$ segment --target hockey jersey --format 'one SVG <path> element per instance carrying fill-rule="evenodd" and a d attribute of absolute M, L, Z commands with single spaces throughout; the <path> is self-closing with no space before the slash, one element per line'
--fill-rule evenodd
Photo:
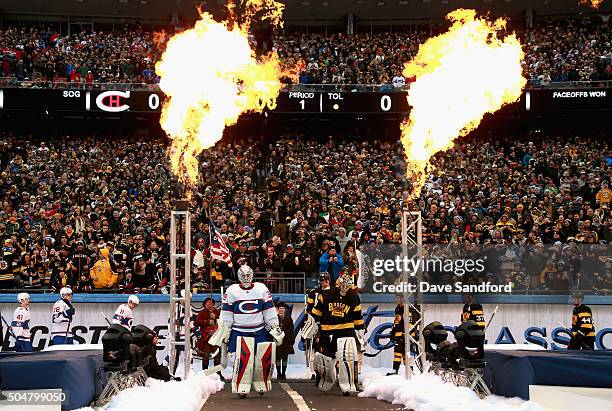
<path fill-rule="evenodd" d="M 220 317 L 223 323 L 234 330 L 245 332 L 252 332 L 260 330 L 267 325 L 273 326 L 278 324 L 278 319 L 276 309 L 274 306 L 271 295 L 267 287 L 262 283 L 255 282 L 249 288 L 238 284 L 234 284 L 228 287 L 223 297 L 222 306 Z"/>
<path fill-rule="evenodd" d="M 595 338 L 596 334 L 591 308 L 583 304 L 579 305 L 574 307 L 572 315 L 572 336 L 576 336 L 579 332 L 585 337 Z"/>
<path fill-rule="evenodd" d="M 75 309 L 67 301 L 63 300 L 58 300 L 54 305 L 52 310 L 52 314 L 51 335 L 53 336 L 57 335 L 61 336 L 64 335 L 68 337 L 72 337 L 72 334 L 68 328 L 72 318 L 75 313 Z"/>
<path fill-rule="evenodd" d="M 480 328 L 484 329 L 486 325 L 484 317 L 484 311 L 482 305 L 477 303 L 470 304 L 466 304 L 463 306 L 461 318 L 462 323 L 471 320 L 475 321 Z"/>
<path fill-rule="evenodd" d="M 311 313 L 317 322 L 320 322 L 320 327 L 321 331 L 349 330 L 351 332 L 355 329 L 365 329 L 359 296 L 355 291 L 351 290 L 343 297 L 337 288 L 322 291 L 318 296 L 317 301 Z"/>
<path fill-rule="evenodd" d="M 405 320 L 404 312 L 405 304 L 400 304 L 395 307 L 393 326 L 391 332 L 394 337 L 404 338 L 404 318 Z M 413 327 L 416 322 L 420 319 L 420 313 L 419 315 L 420 306 L 413 307 L 412 305 L 408 311 L 408 329 L 412 328 L 410 331 L 410 336 L 418 340 L 417 331 L 417 327 Z"/>
<path fill-rule="evenodd" d="M 309 291 L 307 295 L 306 306 L 306 312 L 310 314 L 315 305 L 318 298 L 318 295 L 325 291 L 325 290 L 329 290 L 329 288 L 323 289 L 320 286 Z"/>
<path fill-rule="evenodd" d="M 30 311 L 26 308 L 20 306 L 15 310 L 13 318 L 11 325 L 12 330 L 17 340 L 30 341 L 31 334 L 30 331 L 30 322 L 31 318 Z"/>
<path fill-rule="evenodd" d="M 123 326 L 129 330 L 131 330 L 133 321 L 133 314 L 131 308 L 126 304 L 121 304 L 117 309 L 114 314 L 111 322 L 114 324 L 118 324 Z"/>

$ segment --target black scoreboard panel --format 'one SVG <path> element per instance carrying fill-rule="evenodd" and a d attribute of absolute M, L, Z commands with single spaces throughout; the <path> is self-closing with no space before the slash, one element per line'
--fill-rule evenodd
<path fill-rule="evenodd" d="M 275 111 L 286 113 L 324 113 L 328 114 L 339 113 L 369 113 L 373 114 L 378 113 L 382 114 L 387 113 L 406 113 L 410 110 L 407 101 L 407 94 L 402 92 L 388 93 L 344 92 L 319 92 L 297 91 L 290 91 L 281 94 L 277 100 L 277 107 Z"/>
<path fill-rule="evenodd" d="M 21 111 L 106 115 L 138 113 L 160 114 L 165 96 L 162 92 L 155 90 L 81 90 L 8 88 L 0 90 L 0 112 Z M 398 115 L 407 114 L 410 110 L 405 92 L 360 92 L 282 91 L 277 99 L 276 108 L 267 111 L 272 114 L 389 114 Z M 565 89 L 555 90 L 534 89 L 523 92 L 519 101 L 510 105 L 509 110 L 515 113 L 546 113 L 568 111 L 593 111 L 612 110 L 612 89 Z"/>

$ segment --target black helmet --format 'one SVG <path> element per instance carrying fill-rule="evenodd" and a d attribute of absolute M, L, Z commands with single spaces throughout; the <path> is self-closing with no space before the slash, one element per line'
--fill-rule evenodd
<path fill-rule="evenodd" d="M 319 275 L 319 280 L 320 282 L 326 280 L 331 280 L 331 277 L 329 273 L 327 272 L 320 272 Z"/>

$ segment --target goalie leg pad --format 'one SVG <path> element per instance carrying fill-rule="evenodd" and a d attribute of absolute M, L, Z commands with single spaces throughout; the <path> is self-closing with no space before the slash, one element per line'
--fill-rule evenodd
<path fill-rule="evenodd" d="M 250 391 L 253 376 L 254 356 L 255 358 L 254 347 L 254 337 L 248 337 L 238 336 L 237 341 L 232 380 L 232 393 L 244 394 L 248 394 Z"/>
<path fill-rule="evenodd" d="M 276 356 L 276 344 L 271 342 L 261 342 L 257 344 L 256 356 L 254 365 L 253 384 L 254 390 L 260 393 L 270 391 L 272 387 L 272 377 Z"/>
<path fill-rule="evenodd" d="M 357 392 L 358 381 L 359 373 L 358 375 L 359 366 L 357 345 L 354 337 L 342 337 L 337 340 L 336 360 L 337 360 L 339 369 L 338 374 L 338 381 L 340 388 L 343 393 L 350 392 Z"/>
<path fill-rule="evenodd" d="M 329 391 L 333 386 L 335 382 L 336 376 L 335 363 L 333 358 L 326 356 L 321 353 L 317 352 L 314 356 L 314 366 L 317 376 L 316 387 L 323 391 Z"/>

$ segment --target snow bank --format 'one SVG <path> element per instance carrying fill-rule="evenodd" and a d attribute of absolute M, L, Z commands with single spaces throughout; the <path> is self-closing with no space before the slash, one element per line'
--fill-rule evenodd
<path fill-rule="evenodd" d="M 96 350 L 103 351 L 103 347 L 102 344 L 81 344 L 65 345 L 56 345 L 48 346 L 42 350 L 46 352 L 53 351 L 75 351 L 92 350 Z"/>
<path fill-rule="evenodd" d="M 222 390 L 224 385 L 217 375 L 207 376 L 203 373 L 199 373 L 184 381 L 173 381 L 165 382 L 149 378 L 144 387 L 135 387 L 122 391 L 117 395 L 102 409 L 106 411 L 125 411 L 144 410 L 167 411 L 200 411 L 210 395 Z M 82 408 L 77 411 L 94 411 L 94 408 Z"/>
<path fill-rule="evenodd" d="M 417 411 L 545 411 L 542 407 L 532 402 L 522 400 L 518 398 L 508 398 L 496 396 L 488 396 L 481 400 L 472 390 L 465 387 L 459 387 L 441 380 L 438 376 L 432 374 L 414 375 L 411 380 L 407 380 L 402 376 L 385 376 L 381 373 L 369 373 L 364 375 L 363 381 L 364 391 L 359 393 L 359 397 L 371 397 L 397 404 L 403 405 L 409 409 Z"/>

